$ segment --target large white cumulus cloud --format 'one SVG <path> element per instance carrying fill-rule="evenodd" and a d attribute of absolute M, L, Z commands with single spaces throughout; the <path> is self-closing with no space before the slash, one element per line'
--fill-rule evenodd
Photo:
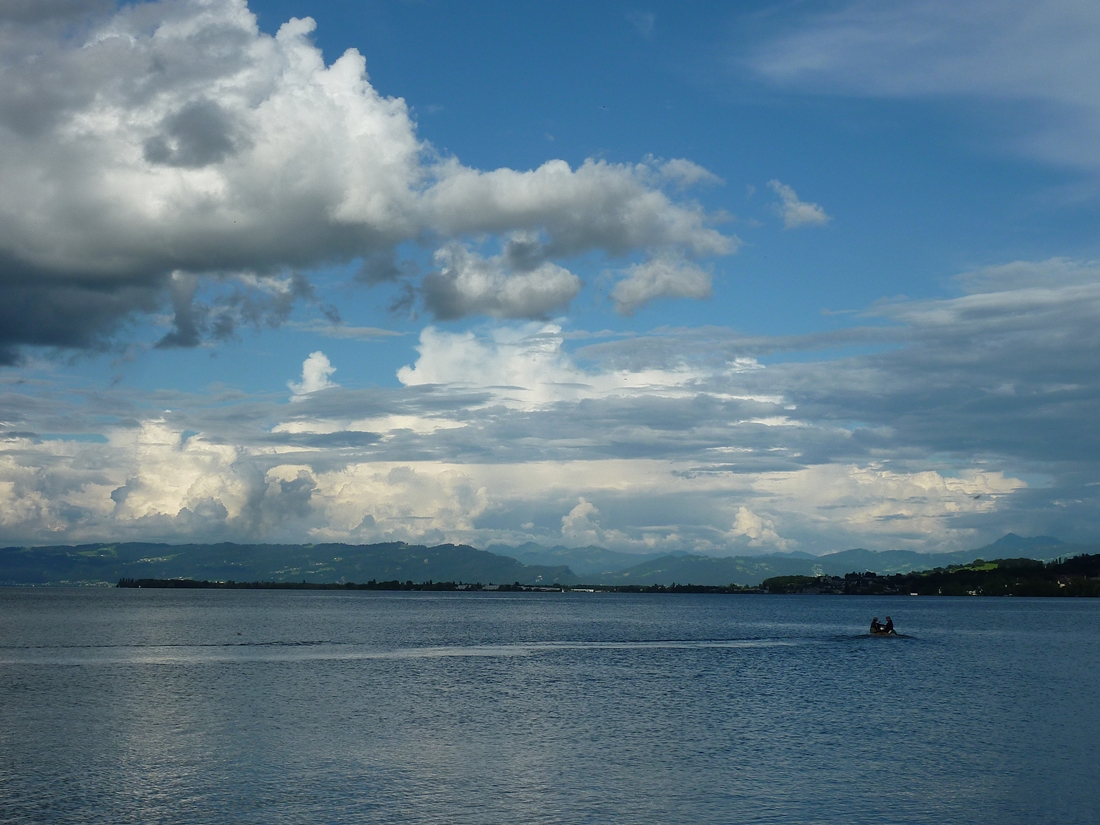
<path fill-rule="evenodd" d="M 197 271 L 310 262 L 327 247 L 353 249 L 366 235 L 404 237 L 413 225 L 411 185 L 416 183 L 419 147 L 403 101 L 380 98 L 365 79 L 363 58 L 351 50 L 328 68 L 307 38 L 313 21 L 290 21 L 272 38 L 261 36 L 243 0 L 136 7 L 107 20 L 76 48 L 61 43 L 34 61 L 36 72 L 20 72 L 21 83 L 76 87 L 59 101 L 32 88 L 24 93 L 45 98 L 36 117 L 38 128 L 21 128 L 14 117 L 5 118 L 3 219 L 0 237 L 7 254 L 44 273 L 120 280 L 175 268 Z M 18 70 L 7 57 L 8 74 Z"/>
<path fill-rule="evenodd" d="M 0 15 L 0 348 L 29 344 L 89 346 L 130 313 L 158 306 L 175 272 L 176 285 L 185 274 L 262 277 L 383 252 L 408 239 L 442 243 L 471 234 L 529 232 L 538 240 L 517 268 L 530 283 L 517 290 L 516 281 L 499 277 L 500 301 L 483 295 L 460 311 L 536 315 L 568 301 L 576 286 L 547 260 L 599 249 L 615 255 L 672 248 L 693 256 L 732 252 L 736 241 L 709 228 L 699 207 L 665 193 L 661 163 L 619 164 L 591 161 L 576 169 L 556 160 L 530 171 L 469 169 L 454 159 L 441 159 L 418 136 L 404 100 L 381 96 L 369 82 L 364 57 L 352 48 L 328 66 L 310 39 L 314 21 L 291 19 L 272 37 L 261 32 L 245 0 L 165 0 L 96 12 L 103 4 L 46 4 L 38 12 Z M 177 324 L 187 323 L 186 308 L 175 302 Z M 173 341 L 193 343 L 196 336 L 179 333 Z"/>
<path fill-rule="evenodd" d="M 700 472 L 697 457 L 552 460 L 495 461 L 491 455 L 460 463 L 413 456 L 424 452 L 422 440 L 403 461 L 345 451 L 345 461 L 334 463 L 316 449 L 286 444 L 277 450 L 217 444 L 158 419 L 112 435 L 107 445 L 13 437 L 0 442 L 0 542 L 44 543 L 131 539 L 181 541 L 212 540 L 469 542 L 483 546 L 494 541 L 564 541 L 571 545 L 599 544 L 629 551 L 686 550 L 723 553 L 759 549 L 837 549 L 856 542 L 920 548 L 965 545 L 979 533 L 963 519 L 996 515 L 1025 484 L 1000 472 L 972 471 L 952 477 L 934 471 L 899 472 L 866 465 L 820 465 L 789 472 Z M 535 514 L 539 527 L 521 525 Z"/>

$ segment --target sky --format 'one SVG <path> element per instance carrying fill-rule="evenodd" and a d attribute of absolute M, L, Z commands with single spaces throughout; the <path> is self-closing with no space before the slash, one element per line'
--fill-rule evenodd
<path fill-rule="evenodd" d="M 0 544 L 35 545 L 105 541 L 376 542 L 597 545 L 627 552 L 825 553 L 854 547 L 943 551 L 979 547 L 1009 532 L 1100 542 L 1100 5 L 1072 0 L 627 3 L 351 0 L 0 0 Z"/>

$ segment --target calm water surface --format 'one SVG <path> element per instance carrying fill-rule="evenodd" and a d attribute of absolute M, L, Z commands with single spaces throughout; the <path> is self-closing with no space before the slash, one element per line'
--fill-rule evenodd
<path fill-rule="evenodd" d="M 1100 823 L 1100 600 L 1066 600 L 561 594 L 486 594 L 0 589 L 0 823 L 816 823 Z M 864 635 L 871 616 L 890 613 L 905 637 L 880 639 Z"/>

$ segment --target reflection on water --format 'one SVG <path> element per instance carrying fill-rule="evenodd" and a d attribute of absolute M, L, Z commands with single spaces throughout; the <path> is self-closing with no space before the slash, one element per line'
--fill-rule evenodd
<path fill-rule="evenodd" d="M 526 656 L 573 650 L 697 650 L 711 648 L 739 648 L 795 645 L 793 640 L 744 640 L 684 641 L 673 640 L 601 642 L 543 642 L 511 644 L 429 646 L 388 649 L 370 649 L 360 645 L 319 641 L 262 642 L 251 643 L 106 645 L 7 646 L 0 661 L 7 664 L 51 664 L 55 665 L 156 663 L 193 664 L 219 662 L 286 662 L 312 660 L 417 659 L 448 657 L 493 657 Z"/>
<path fill-rule="evenodd" d="M 5 589 L 0 598 L 0 822 L 766 823 L 1100 822 L 1100 711 L 1100 603 L 1070 600 L 949 599 L 577 594 L 481 594 Z M 888 607 L 905 638 L 870 638 L 866 621 Z"/>

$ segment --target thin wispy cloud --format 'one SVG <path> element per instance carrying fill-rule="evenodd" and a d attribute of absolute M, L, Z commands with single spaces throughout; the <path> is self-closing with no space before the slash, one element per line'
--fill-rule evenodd
<path fill-rule="evenodd" d="M 307 322 L 289 321 L 285 326 L 289 329 L 316 334 L 331 338 L 340 339 L 368 340 L 373 339 L 399 337 L 405 333 L 395 330 L 377 327 L 368 327 L 337 323 L 326 322 L 319 320 L 314 320 Z"/>
<path fill-rule="evenodd" d="M 922 0 L 898 5 L 858 0 L 824 11 L 811 11 L 786 26 L 784 32 L 752 48 L 747 63 L 762 76 L 787 87 L 850 95 L 925 99 L 946 98 L 1023 106 L 1031 115 L 1020 118 L 1020 108 L 1006 110 L 996 140 L 1036 157 L 1096 170 L 1100 159 L 1095 147 L 1100 133 L 1100 90 L 1093 80 L 1100 72 L 1100 52 L 1095 48 L 1100 31 L 1100 6 L 1068 0 L 1017 0 L 994 4 L 973 0 Z"/>

